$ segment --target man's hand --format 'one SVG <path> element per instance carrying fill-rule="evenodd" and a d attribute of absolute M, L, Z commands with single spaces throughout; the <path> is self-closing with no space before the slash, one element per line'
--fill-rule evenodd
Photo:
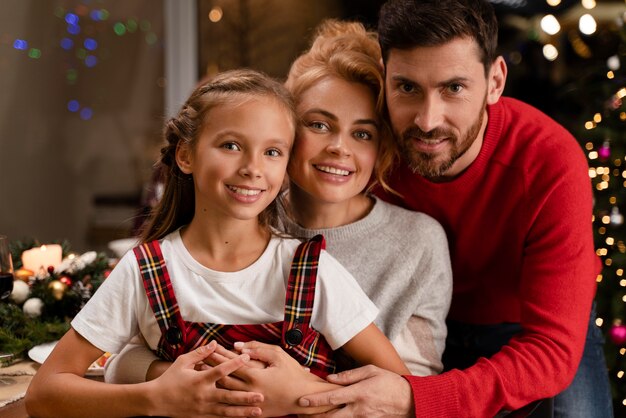
<path fill-rule="evenodd" d="M 303 396 L 299 401 L 300 406 L 343 406 L 342 408 L 333 410 L 322 414 L 310 415 L 310 417 L 348 418 L 359 417 L 375 418 L 390 417 L 398 417 L 407 418 L 414 417 L 412 392 L 409 383 L 402 377 L 395 373 L 373 366 L 369 365 L 363 367 L 328 376 L 328 382 L 345 386 L 345 387 L 326 392 Z"/>

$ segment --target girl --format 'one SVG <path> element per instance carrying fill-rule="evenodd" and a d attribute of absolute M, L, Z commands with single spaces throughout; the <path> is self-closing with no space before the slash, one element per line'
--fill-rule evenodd
<path fill-rule="evenodd" d="M 445 232 L 435 220 L 423 214 L 405 210 L 381 201 L 368 193 L 371 177 L 384 186 L 386 173 L 394 159 L 394 145 L 384 120 L 384 82 L 380 61 L 380 51 L 375 35 L 357 23 L 327 21 L 319 27 L 310 50 L 294 61 L 286 85 L 295 97 L 300 121 L 288 169 L 290 185 L 282 228 L 294 235 L 309 238 L 321 233 L 328 239 L 328 251 L 349 270 L 380 310 L 376 323 L 392 342 L 412 374 L 422 376 L 436 374 L 442 371 L 441 359 L 446 335 L 445 319 L 450 304 L 452 276 Z M 138 381 L 158 375 L 160 366 L 151 353 L 141 347 L 130 347 L 107 366 L 107 378 L 116 381 Z M 240 381 L 230 380 L 233 389 L 262 391 L 267 396 L 269 384 L 286 379 L 279 369 L 293 362 L 283 362 L 265 370 L 246 368 L 236 372 L 246 381 L 256 383 L 245 386 Z M 295 368 L 289 371 L 289 382 L 307 377 Z M 254 356 L 260 355 L 259 344 L 246 343 L 244 347 L 254 347 Z M 264 347 L 262 352 L 275 358 L 276 350 Z"/>
<path fill-rule="evenodd" d="M 275 235 L 271 227 L 276 221 L 276 197 L 282 185 L 296 125 L 291 96 L 276 82 L 256 72 L 245 70 L 226 72 L 196 88 L 180 112 L 166 127 L 166 144 L 160 161 L 169 169 L 164 195 L 144 236 L 144 244 L 127 253 L 95 295 L 72 322 L 72 327 L 37 373 L 27 393 L 26 406 L 32 416 L 129 416 L 157 414 L 171 416 L 260 416 L 261 409 L 253 406 L 235 407 L 226 405 L 260 403 L 263 397 L 257 393 L 229 392 L 216 388 L 215 381 L 240 367 L 248 358 L 245 354 L 211 370 L 194 371 L 194 365 L 215 348 L 215 344 L 200 348 L 214 338 L 226 345 L 252 338 L 283 345 L 289 353 L 322 377 L 336 367 L 331 351 L 341 347 L 360 364 L 373 363 L 400 373 L 407 371 L 390 343 L 372 322 L 378 311 L 347 272 L 323 250 L 322 237 L 305 243 Z M 105 351 L 116 353 L 138 334 L 164 359 L 176 360 L 170 370 L 152 382 L 135 385 L 111 385 L 82 378 L 89 365 Z M 265 416 L 300 412 L 295 401 L 298 395 L 296 390 L 291 398 L 272 403 L 274 409 L 263 410 Z M 329 385 L 309 374 L 308 385 L 298 386 L 303 394 Z"/>

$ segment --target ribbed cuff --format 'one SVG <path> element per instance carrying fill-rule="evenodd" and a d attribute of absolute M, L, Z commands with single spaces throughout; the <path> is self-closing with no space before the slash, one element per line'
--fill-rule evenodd
<path fill-rule="evenodd" d="M 445 418 L 462 416 L 457 394 L 456 385 L 452 375 L 455 372 L 451 371 L 440 375 L 423 377 L 413 376 L 402 376 L 408 381 L 412 388 L 415 413 L 416 418 Z"/>

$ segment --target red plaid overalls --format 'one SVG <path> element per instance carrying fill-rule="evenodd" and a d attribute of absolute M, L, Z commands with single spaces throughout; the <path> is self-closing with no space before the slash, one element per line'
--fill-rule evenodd
<path fill-rule="evenodd" d="M 254 340 L 279 345 L 302 365 L 310 368 L 311 372 L 323 378 L 327 375 L 335 372 L 336 366 L 332 350 L 322 335 L 309 325 L 312 313 L 319 256 L 325 245 L 324 236 L 318 235 L 297 246 L 291 266 L 287 289 L 283 321 L 265 324 L 230 325 L 188 322 L 182 319 L 158 241 L 143 244 L 134 248 L 134 253 L 138 261 L 148 299 L 162 333 L 156 352 L 159 357 L 171 361 L 175 360 L 178 356 L 206 344 L 213 339 L 227 348 L 232 349 L 234 342 L 240 341 L 244 342 Z"/>

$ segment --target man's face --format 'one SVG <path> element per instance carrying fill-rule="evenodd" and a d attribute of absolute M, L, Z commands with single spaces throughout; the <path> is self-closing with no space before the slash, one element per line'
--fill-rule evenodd
<path fill-rule="evenodd" d="M 403 158 L 416 173 L 435 180 L 441 180 L 459 175 L 474 161 L 480 150 L 486 124 L 486 104 L 496 102 L 500 95 L 493 93 L 493 72 L 502 69 L 494 64 L 486 77 L 484 66 L 481 61 L 478 47 L 472 38 L 457 38 L 445 44 L 429 47 L 419 47 L 405 50 L 391 49 L 386 64 L 386 94 L 391 121 Z"/>

